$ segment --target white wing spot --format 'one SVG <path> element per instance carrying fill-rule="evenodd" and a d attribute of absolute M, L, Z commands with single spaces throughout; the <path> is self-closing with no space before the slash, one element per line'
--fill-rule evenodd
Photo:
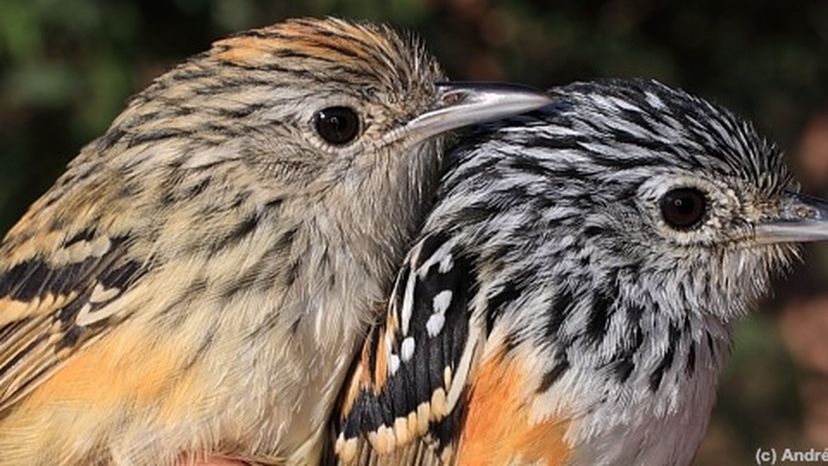
<path fill-rule="evenodd" d="M 79 242 L 71 246 L 66 250 L 68 254 L 68 258 L 70 263 L 76 263 L 81 262 L 89 258 L 92 254 L 92 248 L 89 242 L 85 241 L 79 241 Z"/>
<path fill-rule="evenodd" d="M 406 337 L 403 341 L 401 347 L 401 357 L 403 362 L 409 361 L 413 356 L 415 349 L 415 340 L 411 337 Z"/>
<path fill-rule="evenodd" d="M 80 326 L 84 326 L 95 322 L 98 320 L 95 315 L 90 315 L 90 311 L 92 310 L 92 306 L 87 302 L 80 310 L 77 315 L 75 319 L 75 323 Z"/>
<path fill-rule="evenodd" d="M 438 269 L 440 273 L 447 273 L 453 266 L 453 258 L 451 254 L 447 253 L 439 263 L 439 269 Z"/>
<path fill-rule="evenodd" d="M 392 376 L 396 373 L 400 366 L 400 357 L 395 354 L 391 353 L 391 354 L 388 360 L 389 362 L 389 374 Z"/>
<path fill-rule="evenodd" d="M 118 288 L 111 288 L 105 289 L 101 283 L 97 283 L 94 288 L 89 298 L 89 302 L 93 304 L 100 304 L 109 301 L 120 294 L 121 290 Z"/>
<path fill-rule="evenodd" d="M 433 302 L 433 309 L 435 313 L 444 313 L 448 308 L 450 304 L 453 295 L 452 291 L 448 290 L 444 290 L 439 293 L 434 297 Z"/>
<path fill-rule="evenodd" d="M 108 237 L 102 236 L 90 243 L 91 249 L 91 254 L 96 257 L 101 257 L 107 253 L 111 248 L 111 242 Z"/>
<path fill-rule="evenodd" d="M 427 333 L 429 337 L 434 337 L 438 335 L 442 329 L 445 322 L 445 318 L 443 314 L 432 314 L 426 324 Z"/>
<path fill-rule="evenodd" d="M 406 288 L 404 293 L 401 319 L 402 321 L 402 334 L 405 335 L 408 333 L 411 316 L 413 311 L 414 291 L 416 275 L 412 274 L 409 278 L 406 284 Z"/>

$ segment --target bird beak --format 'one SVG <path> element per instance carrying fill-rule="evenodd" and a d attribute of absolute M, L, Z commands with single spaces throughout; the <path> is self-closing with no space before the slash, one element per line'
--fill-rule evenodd
<path fill-rule="evenodd" d="M 413 141 L 419 142 L 448 131 L 466 126 L 507 117 L 537 109 L 551 103 L 551 98 L 544 92 L 527 86 L 505 83 L 475 82 L 441 82 L 436 84 L 437 90 L 437 99 L 429 110 L 408 122 L 403 129 L 405 135 Z"/>
<path fill-rule="evenodd" d="M 756 226 L 755 232 L 757 242 L 765 244 L 799 242 L 811 242 L 828 240 L 828 201 L 797 193 L 788 192 L 784 207 L 778 218 L 769 220 Z"/>

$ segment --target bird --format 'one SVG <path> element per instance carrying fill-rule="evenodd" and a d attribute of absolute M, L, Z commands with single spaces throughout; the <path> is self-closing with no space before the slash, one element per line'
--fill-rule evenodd
<path fill-rule="evenodd" d="M 164 465 L 205 463 L 314 464 L 338 390 L 368 326 L 383 313 L 374 314 L 393 284 L 394 273 L 421 221 L 435 188 L 447 132 L 467 125 L 540 107 L 550 102 L 545 92 L 506 83 L 447 82 L 442 69 L 416 37 L 398 34 L 389 26 L 330 18 L 299 18 L 232 35 L 163 74 L 132 99 L 103 135 L 86 145 L 49 190 L 31 206 L 0 243 L 0 465 L 69 464 Z"/>
<path fill-rule="evenodd" d="M 798 255 L 798 243 L 828 239 L 828 202 L 802 195 L 778 147 L 759 134 L 754 126 L 723 107 L 656 81 L 643 79 L 606 79 L 573 83 L 548 90 L 554 102 L 536 112 L 482 125 L 461 138 L 447 153 L 447 166 L 431 213 L 400 268 L 386 307 L 386 318 L 371 329 L 345 383 L 330 429 L 327 462 L 350 465 L 689 465 L 705 431 L 714 402 L 717 380 L 732 345 L 734 326 L 768 290 L 771 277 L 785 272 Z"/>

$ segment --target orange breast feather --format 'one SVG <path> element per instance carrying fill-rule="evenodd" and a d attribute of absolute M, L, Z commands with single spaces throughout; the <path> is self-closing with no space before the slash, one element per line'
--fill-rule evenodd
<path fill-rule="evenodd" d="M 498 465 L 526 463 L 530 464 L 563 465 L 570 453 L 570 447 L 563 438 L 569 423 L 567 419 L 546 419 L 534 423 L 530 418 L 530 399 L 527 395 L 527 373 L 518 361 L 504 356 L 502 352 L 490 358 L 480 367 L 472 382 L 467 418 L 462 435 L 458 455 L 458 464 L 464 466 Z"/>

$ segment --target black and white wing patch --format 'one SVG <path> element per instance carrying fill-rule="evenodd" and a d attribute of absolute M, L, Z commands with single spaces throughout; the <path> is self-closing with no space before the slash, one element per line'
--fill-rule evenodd
<path fill-rule="evenodd" d="M 470 303 L 477 291 L 473 260 L 459 250 L 451 239 L 435 233 L 424 238 L 410 251 L 405 265 L 398 274 L 385 322 L 372 329 L 364 344 L 360 359 L 355 363 L 334 419 L 336 460 L 343 464 L 442 464 L 450 462 L 462 422 L 467 377 L 473 356 L 477 332 L 470 325 Z"/>
<path fill-rule="evenodd" d="M 71 356 L 100 337 L 111 327 L 114 313 L 119 307 L 110 305 L 136 280 L 145 272 L 142 264 L 126 256 L 128 237 L 111 237 L 90 231 L 83 231 L 60 242 L 50 261 L 36 255 L 10 265 L 7 255 L 0 255 L 0 414 L 32 390 Z"/>

